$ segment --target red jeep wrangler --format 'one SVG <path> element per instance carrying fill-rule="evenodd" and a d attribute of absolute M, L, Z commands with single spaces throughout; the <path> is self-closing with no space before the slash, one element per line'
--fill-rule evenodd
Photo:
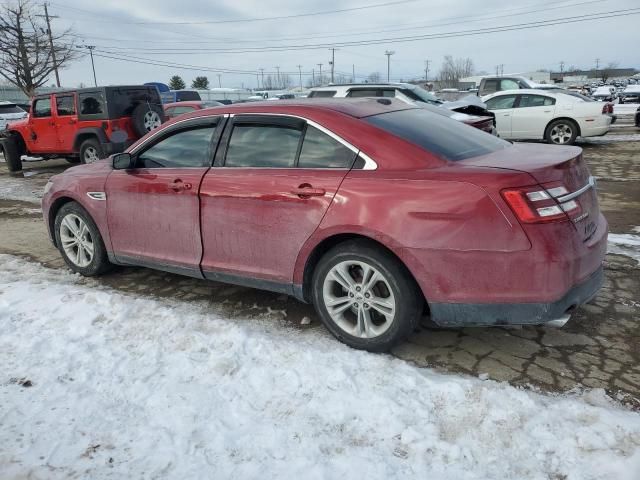
<path fill-rule="evenodd" d="M 39 156 L 47 159 L 63 157 L 72 163 L 90 163 L 113 153 L 119 153 L 149 131 L 160 126 L 165 118 L 158 90 L 155 86 L 111 86 L 62 91 L 33 97 L 30 113 L 26 119 L 9 123 L 4 131 L 0 133 L 4 154 L 10 171 L 22 170 L 21 155 Z"/>

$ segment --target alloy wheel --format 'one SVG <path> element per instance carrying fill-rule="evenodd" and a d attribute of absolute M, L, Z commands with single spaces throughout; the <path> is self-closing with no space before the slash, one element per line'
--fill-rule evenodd
<path fill-rule="evenodd" d="M 150 131 L 160 126 L 162 122 L 160 116 L 157 112 L 150 110 L 144 116 L 144 126 L 146 131 Z"/>
<path fill-rule="evenodd" d="M 396 301 L 388 280 L 378 269 L 363 261 L 343 261 L 334 266 L 325 277 L 323 285 L 323 299 L 326 309 L 334 323 L 345 332 L 355 337 L 364 338 L 375 338 L 385 333 L 393 323 L 396 311 Z"/>
<path fill-rule="evenodd" d="M 571 140 L 573 133 L 571 126 L 567 124 L 556 124 L 552 129 L 550 133 L 550 138 L 554 144 L 563 144 L 567 143 Z"/>
<path fill-rule="evenodd" d="M 75 265 L 82 268 L 86 267 L 92 262 L 94 255 L 94 242 L 88 227 L 84 220 L 79 216 L 70 213 L 63 218 L 60 227 L 60 240 L 64 251 L 69 260 Z"/>
<path fill-rule="evenodd" d="M 92 146 L 88 146 L 84 151 L 84 161 L 86 164 L 93 163 L 99 160 L 99 157 L 98 152 L 96 148 Z"/>

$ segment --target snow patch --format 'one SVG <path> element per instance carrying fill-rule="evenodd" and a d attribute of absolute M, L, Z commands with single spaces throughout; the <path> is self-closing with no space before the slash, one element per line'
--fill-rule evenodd
<path fill-rule="evenodd" d="M 625 255 L 635 259 L 640 266 L 640 235 L 624 234 L 616 234 L 608 233 L 608 245 L 607 252 L 609 253 Z M 633 231 L 638 232 L 640 227 L 634 227 Z"/>
<path fill-rule="evenodd" d="M 387 355 L 375 355 L 349 349 L 328 336 L 323 329 L 288 330 L 269 320 L 227 320 L 204 303 L 157 300 L 118 293 L 92 280 L 56 270 L 50 270 L 7 255 L 0 255 L 0 468 L 3 478 L 204 478 L 321 478 L 533 479 L 564 478 L 568 480 L 637 479 L 640 472 L 640 416 L 613 403 L 601 390 L 550 397 L 492 381 L 437 373 L 429 369 L 421 369 Z"/>
<path fill-rule="evenodd" d="M 13 200 L 30 202 L 35 203 L 39 203 L 44 193 L 43 188 L 39 186 L 35 187 L 32 182 L 25 181 L 24 179 L 8 177 L 2 177 L 0 184 L 0 199 L 7 200 Z"/>

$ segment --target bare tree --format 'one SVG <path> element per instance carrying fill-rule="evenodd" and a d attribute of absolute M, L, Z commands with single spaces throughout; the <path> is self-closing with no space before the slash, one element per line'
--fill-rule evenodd
<path fill-rule="evenodd" d="M 284 73 L 280 74 L 280 88 L 285 89 L 286 89 L 290 88 L 293 84 L 292 78 L 289 74 L 285 74 Z"/>
<path fill-rule="evenodd" d="M 618 62 L 609 62 L 605 68 L 600 71 L 601 78 L 603 82 L 605 82 L 614 74 L 614 70 L 619 66 Z"/>
<path fill-rule="evenodd" d="M 0 6 L 0 76 L 17 86 L 29 97 L 33 96 L 38 87 L 45 85 L 49 77 L 56 68 L 61 68 L 80 55 L 75 48 L 71 30 L 68 29 L 59 34 L 52 34 L 50 43 L 47 27 L 37 16 L 36 5 L 29 0 L 18 0 Z"/>
<path fill-rule="evenodd" d="M 378 72 L 371 72 L 367 78 L 368 83 L 379 83 L 380 81 L 380 73 Z"/>
<path fill-rule="evenodd" d="M 454 88 L 458 87 L 459 79 L 472 75 L 474 70 L 473 61 L 469 58 L 461 58 L 455 59 L 450 55 L 445 55 L 438 79 L 441 85 L 446 88 Z"/>

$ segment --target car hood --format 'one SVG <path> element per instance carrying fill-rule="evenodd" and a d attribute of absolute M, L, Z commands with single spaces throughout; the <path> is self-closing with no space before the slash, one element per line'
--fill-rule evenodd
<path fill-rule="evenodd" d="M 19 113 L 16 114 L 11 114 L 3 115 L 0 119 L 0 123 L 4 120 L 7 121 L 8 127 L 12 129 L 17 129 L 28 126 L 28 115 L 24 115 Z M 13 117 L 9 116 L 13 115 Z"/>
<path fill-rule="evenodd" d="M 110 158 L 106 158 L 90 164 L 85 164 L 74 166 L 69 168 L 59 175 L 83 176 L 100 175 L 105 175 L 112 170 L 113 170 L 112 165 Z"/>

